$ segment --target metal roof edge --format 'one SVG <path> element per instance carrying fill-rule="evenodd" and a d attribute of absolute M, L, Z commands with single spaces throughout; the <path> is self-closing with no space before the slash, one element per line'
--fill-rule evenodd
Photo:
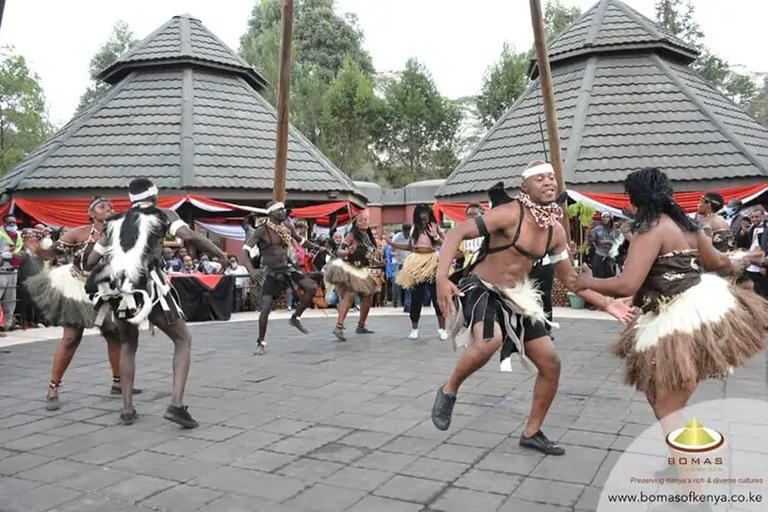
<path fill-rule="evenodd" d="M 10 186 L 5 187 L 1 192 L 13 192 L 23 180 L 35 171 L 40 163 L 44 160 L 54 151 L 61 147 L 62 143 L 66 141 L 85 124 L 107 103 L 113 99 L 113 97 L 135 78 L 136 74 L 133 73 L 124 80 L 115 85 L 103 95 L 74 121 L 70 121 L 71 125 L 56 139 L 57 133 L 50 137 L 55 140 L 47 150 L 37 156 L 24 172 L 13 178 Z M 24 160 L 18 164 L 23 165 Z"/>
<path fill-rule="evenodd" d="M 654 60 L 667 77 L 677 85 L 686 97 L 696 105 L 699 109 L 714 125 L 744 156 L 768 177 L 768 162 L 764 161 L 738 137 L 731 130 L 696 94 L 689 86 L 682 81 L 675 71 L 662 58 L 657 55 L 652 55 Z M 715 92 L 722 94 L 718 91 Z"/>

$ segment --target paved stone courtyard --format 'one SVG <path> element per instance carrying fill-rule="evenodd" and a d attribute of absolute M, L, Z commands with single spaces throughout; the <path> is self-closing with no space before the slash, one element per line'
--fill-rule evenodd
<path fill-rule="evenodd" d="M 414 512 L 419 511 L 470 512 L 539 512 L 594 511 L 603 482 L 625 447 L 654 420 L 643 398 L 621 384 L 621 364 L 605 350 L 620 328 L 614 321 L 563 320 L 555 342 L 563 362 L 561 388 L 543 430 L 568 448 L 565 457 L 545 457 L 520 448 L 517 443 L 530 403 L 533 378 L 517 366 L 512 374 L 499 374 L 497 358 L 469 380 L 462 389 L 449 432 L 435 430 L 429 416 L 436 388 L 449 375 L 457 356 L 436 337 L 434 317 L 424 317 L 421 341 L 406 340 L 409 326 L 406 316 L 375 317 L 368 324 L 377 333 L 366 338 L 351 334 L 346 344 L 332 342 L 333 318 L 307 319 L 310 336 L 301 335 L 283 320 L 272 321 L 267 357 L 253 357 L 255 322 L 193 325 L 193 364 L 185 401 L 201 427 L 185 431 L 161 418 L 170 396 L 172 344 L 160 333 L 154 338 L 142 330 L 137 386 L 146 391 L 136 399 L 140 420 L 130 428 L 118 425 L 119 398 L 109 397 L 110 375 L 103 339 L 86 337 L 64 381 L 61 411 L 45 412 L 44 399 L 56 340 L 13 346 L 0 353 L 0 512 L 174 511 L 247 512 Z M 705 382 L 696 393 L 694 401 L 730 396 L 766 398 L 765 360 L 758 356 L 726 382 Z"/>

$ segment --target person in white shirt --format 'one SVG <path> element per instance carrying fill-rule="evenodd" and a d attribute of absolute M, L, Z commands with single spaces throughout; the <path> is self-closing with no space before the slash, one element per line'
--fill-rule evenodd
<path fill-rule="evenodd" d="M 393 298 L 393 307 L 399 307 L 401 299 L 406 313 L 410 310 L 411 294 L 411 290 L 403 290 L 397 283 L 397 277 L 404 261 L 410 253 L 410 251 L 392 248 L 392 263 L 394 271 L 394 275 L 392 280 L 393 290 L 392 296 Z M 403 224 L 401 231 L 394 235 L 391 241 L 397 244 L 407 244 L 412 227 L 410 224 Z"/>
<path fill-rule="evenodd" d="M 250 279 L 248 270 L 243 266 L 239 265 L 237 256 L 232 255 L 229 259 L 229 265 L 223 274 L 227 275 L 231 275 L 235 276 L 234 301 L 234 312 L 239 312 L 243 310 L 243 303 L 245 294 L 244 291 L 247 286 Z"/>

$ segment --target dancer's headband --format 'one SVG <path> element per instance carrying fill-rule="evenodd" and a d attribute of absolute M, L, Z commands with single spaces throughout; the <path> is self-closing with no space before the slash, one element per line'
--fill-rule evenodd
<path fill-rule="evenodd" d="M 522 174 L 523 181 L 533 176 L 544 174 L 554 174 L 554 169 L 551 164 L 547 163 L 542 163 L 529 168 L 525 170 Z"/>
<path fill-rule="evenodd" d="M 106 202 L 110 202 L 109 198 L 105 197 L 97 196 L 99 197 L 94 197 L 90 203 L 87 209 L 88 213 L 91 213 L 96 206 L 101 203 Z"/>
<path fill-rule="evenodd" d="M 276 211 L 285 209 L 285 205 L 281 202 L 277 202 L 266 209 L 266 211 L 268 214 L 272 213 Z"/>
<path fill-rule="evenodd" d="M 129 200 L 133 203 L 155 197 L 159 194 L 157 187 L 153 185 L 145 191 L 135 194 L 129 193 Z"/>

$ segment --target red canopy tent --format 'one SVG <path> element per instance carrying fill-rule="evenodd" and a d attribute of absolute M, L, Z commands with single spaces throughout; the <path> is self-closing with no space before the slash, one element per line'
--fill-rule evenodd
<path fill-rule="evenodd" d="M 331 223 L 331 217 L 335 212 L 337 215 L 337 225 L 343 225 L 349 222 L 352 218 L 364 210 L 349 202 L 343 201 L 291 209 L 290 216 L 294 218 L 312 219 L 319 227 L 329 227 Z"/>

